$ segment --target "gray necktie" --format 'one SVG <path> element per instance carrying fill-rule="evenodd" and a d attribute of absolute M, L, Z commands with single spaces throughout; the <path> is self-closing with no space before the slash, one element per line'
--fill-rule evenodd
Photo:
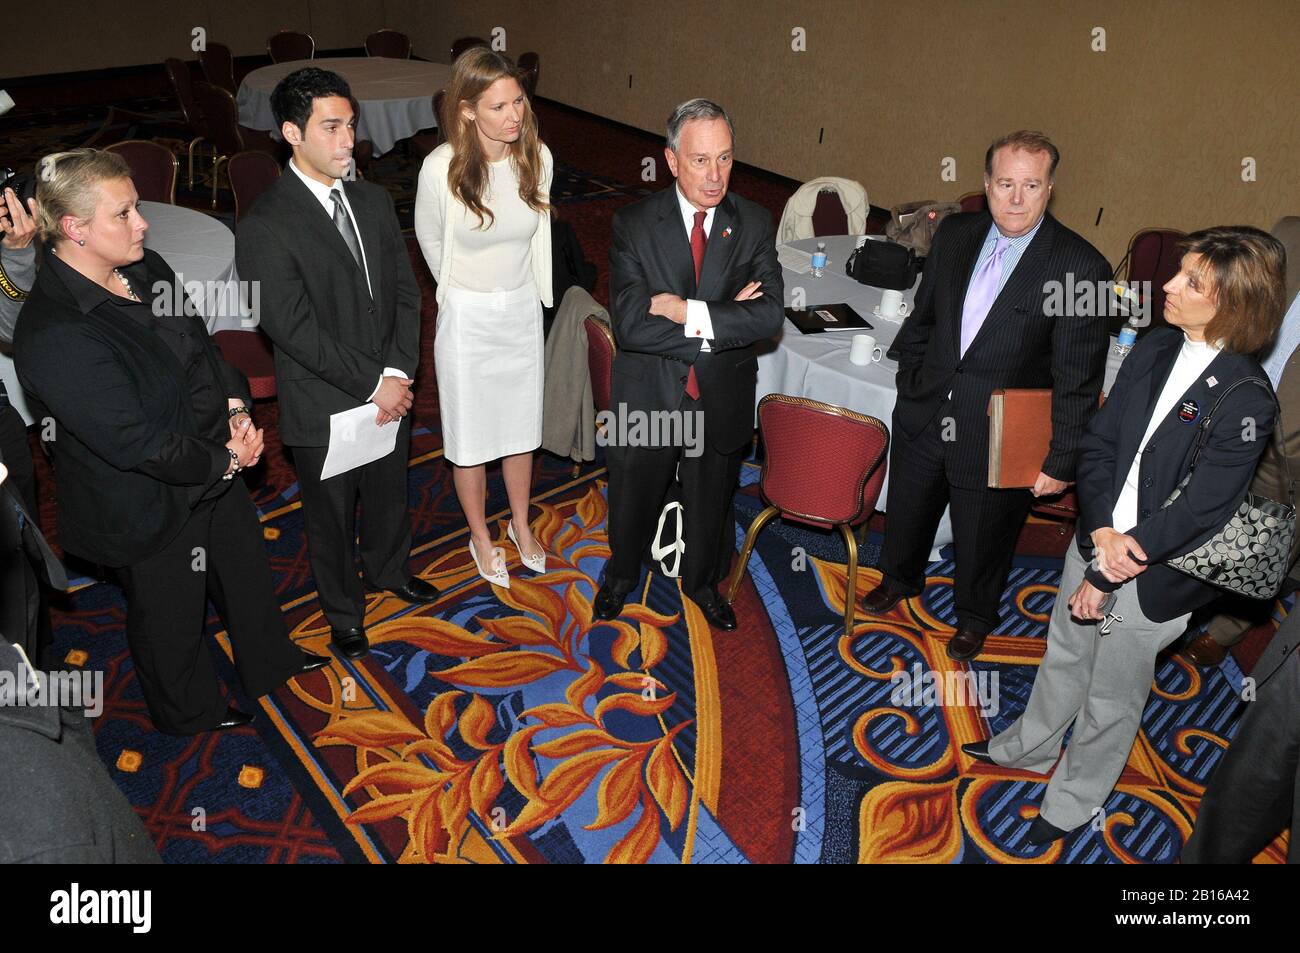
<path fill-rule="evenodd" d="M 330 196 L 334 203 L 333 222 L 358 265 L 364 269 L 363 260 L 357 233 L 343 201 L 342 193 L 337 189 L 330 191 Z"/>

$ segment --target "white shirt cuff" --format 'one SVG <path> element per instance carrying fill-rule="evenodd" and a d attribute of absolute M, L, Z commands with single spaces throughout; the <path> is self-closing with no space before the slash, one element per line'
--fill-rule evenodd
<path fill-rule="evenodd" d="M 686 299 L 687 313 L 683 331 L 688 338 L 697 339 L 702 339 L 701 349 L 706 351 L 711 350 L 709 342 L 714 336 L 707 303 L 701 300 L 693 299 Z"/>
<path fill-rule="evenodd" d="M 405 373 L 399 369 L 386 366 L 374 390 L 367 399 L 367 402 L 371 401 L 382 385 L 384 377 L 400 377 L 404 379 L 409 379 Z"/>

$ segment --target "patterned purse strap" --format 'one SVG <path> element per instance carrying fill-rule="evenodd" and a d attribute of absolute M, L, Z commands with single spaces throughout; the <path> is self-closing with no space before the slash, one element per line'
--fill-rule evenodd
<path fill-rule="evenodd" d="M 1265 389 L 1274 405 L 1275 417 L 1273 432 L 1274 444 L 1281 458 L 1286 480 L 1285 488 L 1290 505 L 1295 508 L 1294 483 L 1292 479 L 1282 429 L 1282 409 L 1270 382 L 1257 377 L 1249 377 L 1235 382 L 1220 395 L 1211 409 L 1210 413 L 1203 418 L 1199 428 L 1188 472 L 1179 485 L 1179 489 L 1185 487 L 1209 438 L 1209 428 L 1222 403 L 1236 388 L 1245 384 L 1256 384 Z"/>

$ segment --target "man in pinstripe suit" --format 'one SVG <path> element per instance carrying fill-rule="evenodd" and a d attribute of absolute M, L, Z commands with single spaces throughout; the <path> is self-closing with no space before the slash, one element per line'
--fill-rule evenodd
<path fill-rule="evenodd" d="M 1096 289 L 1112 275 L 1108 262 L 1091 244 L 1046 213 L 1060 152 L 1042 133 L 1019 131 L 996 141 L 987 151 L 984 182 L 989 211 L 950 216 L 936 233 L 913 310 L 888 353 L 898 361 L 896 406 L 893 412 L 889 492 L 880 586 L 864 597 L 864 609 L 877 614 L 922 591 L 929 551 L 943 510 L 950 504 L 954 534 L 956 630 L 946 650 L 955 661 L 975 658 L 998 621 L 998 609 L 1018 536 L 1034 497 L 1061 493 L 1074 479 L 1077 444 L 1100 394 L 1108 343 L 1103 307 L 1076 308 L 1067 291 L 1088 282 Z M 1032 489 L 988 489 L 988 402 L 995 388 L 1050 388 L 1052 392 L 1052 443 Z M 1051 305 L 1065 299 L 1064 309 Z"/>

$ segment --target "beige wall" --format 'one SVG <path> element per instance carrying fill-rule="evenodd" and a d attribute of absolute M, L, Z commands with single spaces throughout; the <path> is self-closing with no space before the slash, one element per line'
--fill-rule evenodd
<path fill-rule="evenodd" d="M 1269 226 L 1282 214 L 1300 214 L 1300 3 L 1295 0 L 983 0 L 823 0 L 814 4 L 781 0 L 434 0 L 280 0 L 129 0 L 119 3 L 57 0 L 7 4 L 0 78 L 157 62 L 169 55 L 189 56 L 190 29 L 201 24 L 240 55 L 261 53 L 268 34 L 283 27 L 311 30 L 321 48 L 356 46 L 370 30 L 389 25 L 410 33 L 418 55 L 443 61 L 453 38 L 504 28 L 507 52 L 539 51 L 543 62 L 540 95 L 656 132 L 674 103 L 694 95 L 714 96 L 731 111 L 738 127 L 738 158 L 797 179 L 832 173 L 860 180 L 877 206 L 925 197 L 950 198 L 980 187 L 983 153 L 991 137 L 1021 126 L 1048 131 L 1064 152 L 1052 210 L 1116 262 L 1133 230 L 1151 224 L 1192 229 L 1217 222 Z M 807 52 L 791 51 L 791 30 L 806 29 Z M 1106 29 L 1107 51 L 1091 51 L 1093 27 Z M 1258 181 L 1242 182 L 1242 160 L 1256 159 Z M 956 159 L 956 181 L 940 179 L 944 157 Z"/>
<path fill-rule="evenodd" d="M 832 173 L 860 180 L 878 206 L 927 197 L 946 199 L 981 187 L 984 148 L 995 135 L 1021 127 L 1041 127 L 1062 149 L 1052 211 L 1117 262 L 1133 230 L 1153 224 L 1190 229 L 1220 222 L 1271 226 L 1280 215 L 1300 213 L 1300 4 L 1293 0 L 1092 0 L 1086 3 L 1057 0 L 877 0 L 659 2 L 439 0 L 435 16 L 424 3 L 389 1 L 389 7 L 426 57 L 448 48 L 453 38 L 505 27 L 507 53 L 538 50 L 543 64 L 538 94 L 648 130 L 659 130 L 674 103 L 698 94 L 717 98 L 732 113 L 738 129 L 738 158 L 797 179 Z M 791 51 L 792 28 L 806 29 L 807 52 Z M 1242 159 L 1256 158 L 1257 182 L 1242 182 Z M 940 179 L 943 158 L 956 158 L 956 182 Z M 1093 27 L 1106 29 L 1106 52 L 1091 50 Z"/>
<path fill-rule="evenodd" d="M 283 28 L 311 32 L 319 49 L 360 48 L 367 33 L 394 24 L 388 20 L 390 4 L 384 0 L 162 0 L 14 0 L 3 5 L 4 43 L 0 45 L 0 87 L 5 78 L 158 63 L 170 56 L 192 59 L 191 40 L 193 28 L 204 27 L 209 39 L 227 44 L 237 56 L 265 54 L 267 36 Z M 432 3 L 400 5 L 408 12 L 428 16 Z"/>

